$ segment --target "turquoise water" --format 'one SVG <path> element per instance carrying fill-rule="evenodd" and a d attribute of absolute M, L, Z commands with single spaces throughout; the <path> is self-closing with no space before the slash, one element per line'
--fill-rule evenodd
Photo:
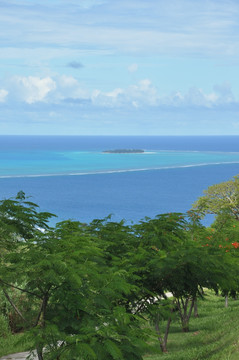
<path fill-rule="evenodd" d="M 4 151 L 0 152 L 0 178 L 11 177 L 52 176 L 55 175 L 77 175 L 118 172 L 137 171 L 155 170 L 186 167 L 201 166 L 221 164 L 239 164 L 239 152 L 223 152 L 185 151 L 147 150 L 143 153 L 127 154 L 104 153 L 100 151 L 27 151 Z"/>
<path fill-rule="evenodd" d="M 146 216 L 153 217 L 158 214 L 169 212 L 185 212 L 190 209 L 192 204 L 203 192 L 210 185 L 230 179 L 239 173 L 239 136 L 203 137 L 156 137 L 108 136 L 103 137 L 71 136 L 0 136 L 0 199 L 13 197 L 22 189 L 31 200 L 39 205 L 42 211 L 49 211 L 58 215 L 57 221 L 72 219 L 88 222 L 96 218 L 102 218 L 112 213 L 114 220 L 138 221 Z M 145 154 L 102 154 L 103 150 L 127 148 L 145 149 Z"/>

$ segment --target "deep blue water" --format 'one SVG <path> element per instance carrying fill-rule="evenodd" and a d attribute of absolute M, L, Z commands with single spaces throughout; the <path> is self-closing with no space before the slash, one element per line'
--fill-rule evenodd
<path fill-rule="evenodd" d="M 159 170 L 152 170 L 129 172 L 101 173 L 81 176 L 61 176 L 4 178 L 0 178 L 0 198 L 7 198 L 15 195 L 19 190 L 23 190 L 27 195 L 31 195 L 33 201 L 40 205 L 41 211 L 48 211 L 58 214 L 58 221 L 69 218 L 87 222 L 95 218 L 101 218 L 111 213 L 115 214 L 113 220 L 125 219 L 129 221 L 138 221 L 145 216 L 153 217 L 159 213 L 170 212 L 184 212 L 190 209 L 191 205 L 202 193 L 208 186 L 226 180 L 239 173 L 239 163 L 235 163 L 239 155 L 239 136 L 213 137 L 94 137 L 66 137 L 58 136 L 54 137 L 26 136 L 0 136 L 0 171 L 8 171 L 7 167 L 11 162 L 13 174 L 22 170 L 22 161 L 31 154 L 28 172 L 37 161 L 43 163 L 51 157 L 54 162 L 59 153 L 64 155 L 81 152 L 100 151 L 107 149 L 124 148 L 140 148 L 152 151 L 169 150 L 176 150 L 171 154 L 178 156 L 179 152 L 210 152 L 204 156 L 204 160 L 211 159 L 211 155 L 218 156 L 218 165 L 207 165 L 201 166 L 164 168 Z M 224 159 L 234 156 L 234 163 L 220 164 L 221 155 Z M 58 166 L 62 159 L 58 157 Z M 18 170 L 16 164 L 20 164 Z"/>
<path fill-rule="evenodd" d="M 70 150 L 74 151 L 81 150 L 100 150 L 110 148 L 136 148 L 141 147 L 144 149 L 167 150 L 183 150 L 206 151 L 226 151 L 239 152 L 239 136 L 0 136 L 0 151 L 31 150 L 50 150 L 61 151 Z"/>

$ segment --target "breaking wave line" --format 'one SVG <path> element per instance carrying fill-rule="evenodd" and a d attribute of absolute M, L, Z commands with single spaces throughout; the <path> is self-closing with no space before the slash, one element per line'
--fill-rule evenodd
<path fill-rule="evenodd" d="M 7 175 L 0 175 L 0 179 L 19 178 L 31 178 L 46 177 L 69 176 L 77 176 L 92 175 L 111 174 L 118 173 L 137 172 L 146 171 L 161 170 L 174 169 L 183 168 L 200 167 L 205 166 L 220 165 L 235 164 L 239 164 L 239 161 L 232 161 L 230 162 L 218 162 L 206 163 L 192 164 L 178 165 L 166 166 L 147 168 L 124 169 L 99 170 L 99 171 L 78 172 L 58 173 L 53 173 L 33 174 L 29 174 Z"/>

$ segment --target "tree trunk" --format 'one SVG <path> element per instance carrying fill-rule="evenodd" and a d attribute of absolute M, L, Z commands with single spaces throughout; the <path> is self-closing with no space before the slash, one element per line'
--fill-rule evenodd
<path fill-rule="evenodd" d="M 170 325 L 172 320 L 170 316 L 168 319 L 166 328 L 163 340 L 160 345 L 162 352 L 166 353 L 167 351 L 167 343 L 169 331 Z"/>
<path fill-rule="evenodd" d="M 159 313 L 156 318 L 155 325 L 155 329 L 158 336 L 158 339 L 160 343 L 160 347 L 163 353 L 167 353 L 167 342 L 171 320 L 172 320 L 170 316 L 168 319 L 167 324 L 165 331 L 164 337 L 162 337 L 159 327 Z"/>
<path fill-rule="evenodd" d="M 43 351 L 42 347 L 37 347 L 37 352 L 38 360 L 44 360 L 43 357 Z"/>
<path fill-rule="evenodd" d="M 225 306 L 227 309 L 228 305 L 228 295 L 226 295 L 225 298 Z"/>
<path fill-rule="evenodd" d="M 24 317 L 20 311 L 14 303 L 6 291 L 3 288 L 3 292 L 5 296 L 18 315 L 20 316 L 23 321 L 27 322 L 27 321 Z"/>
<path fill-rule="evenodd" d="M 166 345 L 163 341 L 161 344 L 160 342 L 160 347 L 163 353 L 167 353 L 168 352 L 167 349 Z"/>
<path fill-rule="evenodd" d="M 194 317 L 197 318 L 199 317 L 198 313 L 197 298 L 195 298 L 194 301 Z"/>
<path fill-rule="evenodd" d="M 176 303 L 179 311 L 182 327 L 182 331 L 185 332 L 189 332 L 189 320 L 191 316 L 192 310 L 194 306 L 194 297 L 191 301 L 191 304 L 189 309 L 188 311 L 188 306 L 190 302 L 190 298 L 186 298 L 185 302 L 183 299 L 184 298 L 180 298 L 176 300 Z"/>
<path fill-rule="evenodd" d="M 49 297 L 47 292 L 43 298 L 40 313 L 38 317 L 38 321 L 37 325 L 41 328 L 43 329 L 45 326 L 45 321 L 46 311 Z M 38 360 L 44 360 L 43 355 L 43 346 L 41 340 L 40 341 L 36 347 L 37 352 Z"/>
<path fill-rule="evenodd" d="M 186 316 L 181 319 L 182 328 L 182 332 L 189 332 L 189 321 L 188 316 Z"/>

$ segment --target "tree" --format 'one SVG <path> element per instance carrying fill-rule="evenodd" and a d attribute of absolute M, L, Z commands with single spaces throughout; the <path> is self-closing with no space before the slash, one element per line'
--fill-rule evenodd
<path fill-rule="evenodd" d="M 109 217 L 105 219 L 92 221 L 89 225 L 70 220 L 59 223 L 54 227 L 49 226 L 48 221 L 52 214 L 38 212 L 37 205 L 26 200 L 24 194 L 20 193 L 17 198 L 0 201 L 0 235 L 1 245 L 0 268 L 0 287 L 14 310 L 23 319 L 26 336 L 31 338 L 33 349 L 37 349 L 39 360 L 50 359 L 59 360 L 74 359 L 91 360 L 121 360 L 125 359 L 142 360 L 144 352 L 150 347 L 145 342 L 151 342 L 152 331 L 143 323 L 150 318 L 153 322 L 162 352 L 167 352 L 167 341 L 170 324 L 173 318 L 179 314 L 183 331 L 188 331 L 190 318 L 196 297 L 204 286 L 212 289 L 225 288 L 225 284 L 234 289 L 234 283 L 231 279 L 231 255 L 217 246 L 209 246 L 208 231 L 201 225 L 197 213 L 193 212 L 186 215 L 176 213 L 159 215 L 154 219 L 146 218 L 138 224 L 129 226 L 122 222 L 112 222 Z M 11 292 L 13 288 L 24 297 L 24 302 L 30 304 L 27 310 L 17 305 Z M 237 245 L 234 223 L 223 228 L 223 234 L 229 230 L 236 249 Z M 162 331 L 160 321 L 166 319 L 166 328 Z M 167 298 L 167 292 L 172 292 L 173 298 Z"/>
<path fill-rule="evenodd" d="M 0 287 L 5 297 L 5 300 L 10 304 L 5 306 L 6 311 L 11 329 L 14 332 L 31 326 L 31 322 L 30 318 L 34 318 L 34 309 L 36 304 L 31 301 L 28 302 L 26 297 L 27 291 L 22 291 L 20 284 L 25 281 L 25 277 L 21 273 L 21 269 L 16 267 L 10 276 L 11 263 L 14 263 L 14 259 L 23 254 L 27 248 L 29 241 L 40 239 L 44 233 L 50 232 L 49 219 L 56 216 L 50 213 L 38 211 L 38 205 L 29 201 L 26 197 L 24 192 L 20 191 L 15 198 L 5 199 L 0 201 L 0 246 L 1 252 L 0 261 L 1 265 L 0 270 Z M 26 262 L 23 266 L 25 272 L 27 268 Z M 24 313 L 24 309 L 29 310 Z M 12 311 L 10 310 L 9 306 L 11 307 Z M 11 287 L 9 283 L 11 281 Z"/>
<path fill-rule="evenodd" d="M 233 177 L 231 180 L 210 186 L 207 190 L 204 191 L 204 195 L 197 200 L 193 205 L 193 209 L 196 209 L 199 213 L 203 215 L 210 214 L 215 214 L 217 215 L 222 213 L 227 214 L 233 217 L 237 220 L 239 220 L 239 175 Z"/>
<path fill-rule="evenodd" d="M 141 246 L 145 251 L 144 255 L 140 257 L 142 264 L 137 267 L 141 270 L 140 278 L 145 290 L 145 294 L 150 293 L 159 298 L 165 297 L 166 292 L 171 292 L 174 298 L 175 306 L 168 306 L 168 324 L 170 324 L 172 315 L 171 311 L 177 308 L 182 326 L 182 331 L 189 332 L 189 322 L 194 304 L 197 296 L 201 296 L 201 289 L 205 287 L 213 289 L 217 289 L 220 284 L 230 283 L 231 277 L 228 269 L 230 269 L 226 254 L 221 252 L 219 247 L 212 248 L 204 246 L 205 242 L 206 230 L 200 223 L 198 217 L 194 212 L 190 212 L 187 217 L 181 214 L 166 214 L 157 216 L 156 219 L 149 219 L 136 226 L 139 238 L 142 242 Z M 165 318 L 165 309 L 159 299 L 158 306 L 158 311 L 164 310 L 161 315 Z M 162 351 L 166 351 L 166 343 L 160 334 Z M 155 325 L 158 333 L 157 317 L 154 312 Z M 165 334 L 167 339 L 168 325 Z"/>
<path fill-rule="evenodd" d="M 193 207 L 197 212 L 203 216 L 207 214 L 214 214 L 216 217 L 211 229 L 213 233 L 206 237 L 210 240 L 210 244 L 206 244 L 206 246 L 215 247 L 220 247 L 222 252 L 227 252 L 227 258 L 228 262 L 231 260 L 230 266 L 228 265 L 228 272 L 230 267 L 231 277 L 230 281 L 224 281 L 220 286 L 223 295 L 225 295 L 225 304 L 228 305 L 228 295 L 230 294 L 235 295 L 239 287 L 235 281 L 238 277 L 238 270 L 237 261 L 235 261 L 235 257 L 238 253 L 237 249 L 239 212 L 239 175 L 235 175 L 231 180 L 210 186 L 204 193 L 204 196 L 200 197 L 193 205 Z"/>
<path fill-rule="evenodd" d="M 145 307 L 154 323 L 154 325 L 162 352 L 167 352 L 167 341 L 170 325 L 176 309 L 179 305 L 175 299 L 180 296 L 188 296 L 188 292 L 186 288 L 185 272 L 180 272 L 180 259 L 183 255 L 183 245 L 189 240 L 185 228 L 187 225 L 185 218 L 182 214 L 172 213 L 159 215 L 154 219 L 147 218 L 138 225 L 135 225 L 135 229 L 139 243 L 136 254 L 132 259 L 137 264 L 138 274 L 140 278 L 141 286 L 144 290 L 145 297 L 150 305 Z M 162 320 L 166 320 L 166 325 L 163 330 L 159 325 Z M 167 292 L 171 292 L 175 298 L 169 300 L 167 297 Z M 191 285 L 197 288 L 197 283 Z"/>
<path fill-rule="evenodd" d="M 142 320 L 136 314 L 129 312 L 126 306 L 126 299 L 135 288 L 128 281 L 127 271 L 117 266 L 109 266 L 110 262 L 106 260 L 102 239 L 88 225 L 77 222 L 68 221 L 57 224 L 55 228 L 50 228 L 45 221 L 48 217 L 36 211 L 36 205 L 22 199 L 4 200 L 0 207 L 2 235 L 8 250 L 1 253 L 0 280 L 1 287 L 5 292 L 13 288 L 25 295 L 25 301 L 34 305 L 30 320 L 27 319 L 26 336 L 31 338 L 33 349 L 37 349 L 38 359 L 75 359 L 81 357 L 81 359 L 118 360 L 127 358 L 140 360 L 147 347 L 145 331 L 148 336 L 148 330 L 142 330 L 141 325 Z M 110 226 L 111 239 L 117 238 L 121 226 Z M 122 250 L 119 255 L 113 256 L 115 265 L 120 262 L 116 259 L 122 255 Z"/>
<path fill-rule="evenodd" d="M 214 222 L 208 230 L 207 243 L 207 247 L 214 247 L 220 250 L 222 254 L 227 257 L 223 259 L 224 265 L 227 261 L 227 269 L 228 279 L 220 284 L 220 288 L 223 296 L 225 296 L 225 306 L 228 307 L 228 297 L 231 296 L 235 298 L 239 290 L 239 284 L 238 280 L 239 270 L 238 262 L 239 256 L 239 244 L 238 240 L 239 236 L 239 222 L 234 218 L 228 214 L 218 214 Z"/>

